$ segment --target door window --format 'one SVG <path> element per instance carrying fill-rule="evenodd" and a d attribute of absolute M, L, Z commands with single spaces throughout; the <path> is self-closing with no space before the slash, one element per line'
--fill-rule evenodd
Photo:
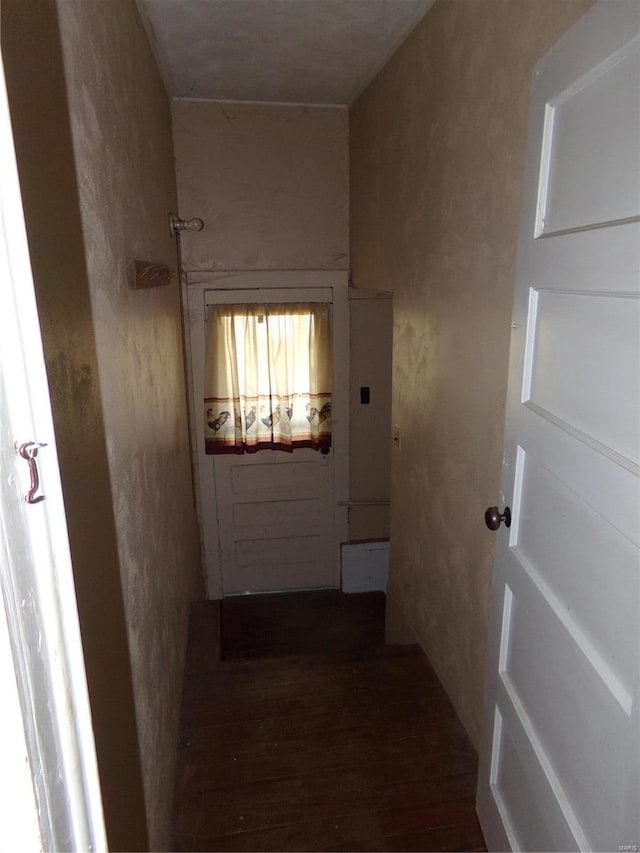
<path fill-rule="evenodd" d="M 312 303 L 209 305 L 207 321 L 204 405 L 205 431 L 205 449 L 208 454 L 254 452 L 264 449 L 292 450 L 302 447 L 328 452 L 331 445 L 332 348 L 330 303 Z"/>

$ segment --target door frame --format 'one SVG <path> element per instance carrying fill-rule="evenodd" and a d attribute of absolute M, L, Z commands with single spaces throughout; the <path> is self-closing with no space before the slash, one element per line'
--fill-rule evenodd
<path fill-rule="evenodd" d="M 212 273 L 187 273 L 187 314 L 185 318 L 191 405 L 191 439 L 197 512 L 201 538 L 203 567 L 208 599 L 221 599 L 223 595 L 219 530 L 216 524 L 205 524 L 205 507 L 216 507 L 216 492 L 212 458 L 205 453 L 205 440 L 201 406 L 204 384 L 206 303 L 206 292 L 216 291 L 222 299 L 230 298 L 233 292 L 252 290 L 268 301 L 270 293 L 276 298 L 276 291 L 326 289 L 332 292 L 333 318 L 333 381 L 332 412 L 334 468 L 334 587 L 340 586 L 341 543 L 349 540 L 348 508 L 349 492 L 349 315 L 347 271 L 288 271 L 223 271 Z"/>
<path fill-rule="evenodd" d="M 0 369 L 3 389 L 0 523 L 0 670 L 2 741 L 11 736 L 16 739 L 3 750 L 0 765 L 0 791 L 9 792 L 0 809 L 4 822 L 2 842 L 36 845 L 34 849 L 108 850 L 66 519 L 51 406 L 3 68 L 0 61 L 0 227 L 3 309 L 0 313 Z M 15 446 L 28 442 L 42 443 L 36 464 L 40 471 L 41 490 L 35 500 L 24 500 L 38 479 L 16 453 Z"/>

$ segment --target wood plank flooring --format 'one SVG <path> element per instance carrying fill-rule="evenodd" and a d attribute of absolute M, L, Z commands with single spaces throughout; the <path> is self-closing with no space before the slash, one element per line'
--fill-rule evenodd
<path fill-rule="evenodd" d="M 282 595 L 246 596 L 225 599 L 221 609 L 223 646 L 222 655 L 224 660 L 255 658 L 267 658 L 306 654 L 332 654 L 342 651 L 360 651 L 364 653 L 384 647 L 384 626 L 386 599 L 384 593 L 372 593 L 361 595 L 346 595 L 336 590 L 317 591 Z"/>
<path fill-rule="evenodd" d="M 215 661 L 217 638 L 215 607 L 199 605 L 192 618 L 180 737 L 174 847 L 175 851 L 371 851 L 486 850 L 474 810 L 477 757 L 435 674 L 418 648 L 384 646 L 384 595 L 375 593 L 349 596 L 333 591 L 226 599 L 221 606 L 223 662 Z"/>

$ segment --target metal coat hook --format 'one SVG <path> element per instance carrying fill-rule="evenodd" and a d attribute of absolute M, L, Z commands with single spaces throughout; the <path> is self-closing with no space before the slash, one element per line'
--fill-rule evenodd
<path fill-rule="evenodd" d="M 42 495 L 36 496 L 40 483 L 36 459 L 39 449 L 47 446 L 46 443 L 27 442 L 18 446 L 16 442 L 16 450 L 19 455 L 28 462 L 30 477 L 30 488 L 28 492 L 25 496 L 25 501 L 30 504 L 35 504 L 44 500 L 46 496 Z"/>

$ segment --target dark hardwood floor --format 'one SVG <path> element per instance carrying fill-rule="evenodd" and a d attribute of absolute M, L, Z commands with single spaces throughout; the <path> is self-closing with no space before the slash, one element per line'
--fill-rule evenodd
<path fill-rule="evenodd" d="M 366 653 L 380 650 L 384 645 L 384 629 L 386 598 L 383 593 L 372 593 L 361 595 L 347 595 L 335 590 L 262 596 L 243 596 L 224 600 L 221 610 L 222 634 L 222 659 L 228 660 L 307 655 L 311 654 L 330 655 L 345 651 Z"/>
<path fill-rule="evenodd" d="M 417 646 L 393 647 L 384 645 L 384 596 L 380 593 L 347 596 L 333 591 L 226 599 L 221 606 L 222 662 L 217 663 L 218 630 L 216 605 L 209 603 L 195 607 L 191 622 L 179 752 L 174 848 L 180 851 L 387 851 L 486 850 L 474 810 L 477 757 L 433 670 Z"/>

